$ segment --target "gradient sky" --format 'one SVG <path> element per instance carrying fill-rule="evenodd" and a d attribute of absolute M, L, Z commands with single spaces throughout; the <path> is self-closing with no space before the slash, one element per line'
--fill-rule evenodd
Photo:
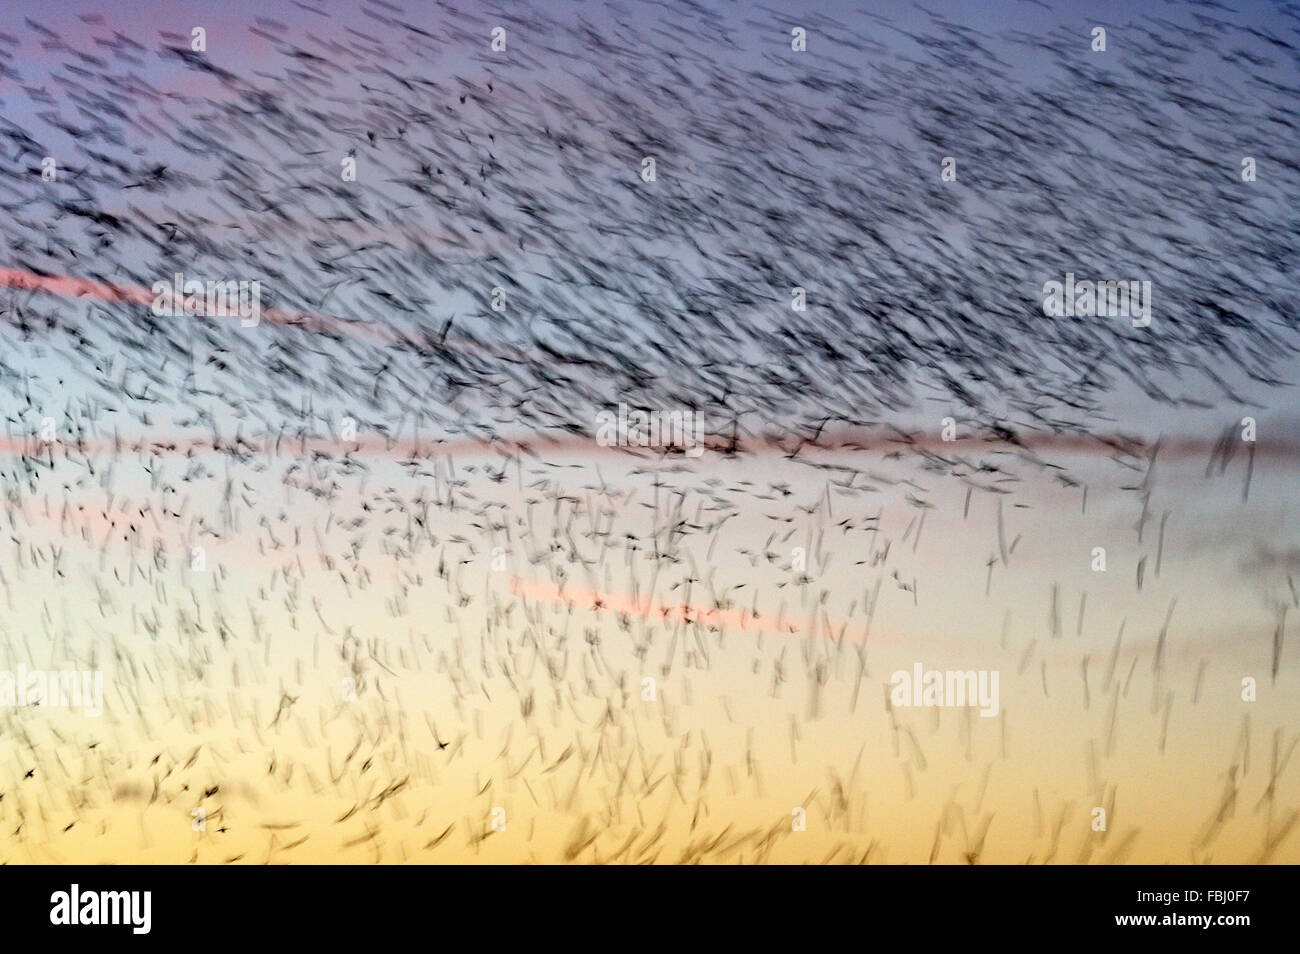
<path fill-rule="evenodd" d="M 578 860 L 607 860 L 626 836 L 668 826 L 662 861 L 693 858 L 707 835 L 787 824 L 792 805 L 810 805 L 809 836 L 744 858 L 963 862 L 979 825 L 990 826 L 985 861 L 1297 861 L 1300 840 L 1260 847 L 1295 820 L 1295 765 L 1266 800 L 1270 746 L 1291 744 L 1298 681 L 1293 617 L 1284 617 L 1282 668 L 1272 680 L 1274 626 L 1300 564 L 1292 453 L 1260 454 L 1245 498 L 1242 454 L 1222 473 L 1207 473 L 1204 450 L 1245 413 L 1258 418 L 1260 440 L 1294 450 L 1300 438 L 1291 389 L 1300 358 L 1278 360 L 1279 385 L 1230 378 L 1240 400 L 1227 400 L 1200 375 L 1179 377 L 1175 393 L 1203 407 L 1157 403 L 1131 381 L 1116 381 L 1086 425 L 1171 445 L 1154 458 L 1046 447 L 1041 460 L 1003 448 L 962 448 L 972 463 L 964 481 L 869 447 L 707 456 L 692 470 L 669 458 L 598 453 L 578 443 L 531 457 L 471 449 L 420 459 L 376 451 L 374 424 L 431 441 L 503 413 L 492 393 L 468 394 L 452 408 L 328 391 L 331 370 L 379 369 L 384 346 L 278 326 L 193 323 L 190 367 L 118 354 L 112 367 L 88 367 L 70 347 L 69 327 L 101 345 L 140 319 L 141 305 L 3 290 L 11 444 L 35 432 L 43 415 L 76 422 L 93 402 L 110 402 L 86 455 L 61 446 L 35 488 L 12 458 L 4 473 L 11 552 L 0 551 L 4 666 L 98 664 L 109 671 L 109 712 L 91 726 L 68 713 L 6 712 L 0 790 L 40 750 L 43 782 L 0 805 L 31 819 L 26 836 L 6 835 L 13 858 L 29 861 L 551 861 L 595 823 L 609 828 Z M 106 212 L 209 220 L 213 236 L 246 229 L 240 260 L 213 255 L 192 267 L 284 268 L 275 303 L 404 329 L 442 327 L 537 356 L 529 335 L 567 342 L 559 329 L 501 322 L 462 289 L 442 296 L 434 273 L 415 313 L 399 313 L 352 289 L 322 295 L 328 277 L 300 257 L 311 236 L 391 244 L 417 270 L 425 254 L 493 279 L 493 258 L 522 236 L 468 233 L 469 223 L 400 209 L 373 225 L 251 216 L 218 188 L 204 137 L 243 134 L 211 127 L 228 91 L 157 52 L 163 37 L 205 27 L 210 61 L 256 84 L 288 68 L 258 24 L 266 3 L 58 5 L 26 14 L 62 40 L 10 17 L 0 112 L 74 171 L 94 161 L 49 122 L 51 101 L 65 111 L 68 50 L 117 58 L 95 42 L 118 31 L 143 47 L 113 65 L 168 93 L 172 140 L 133 133 L 124 150 L 196 181 L 176 192 L 95 195 Z M 1198 16 L 1187 4 L 1015 4 L 924 4 L 973 29 L 1045 37 L 1107 25 L 1111 50 L 1100 68 L 1144 70 L 1129 54 L 1140 27 L 1173 37 Z M 817 4 L 788 21 L 810 29 L 809 56 L 865 57 L 833 42 L 840 29 L 870 45 L 873 67 L 921 57 L 934 24 L 917 4 Z M 244 456 L 109 448 L 114 434 L 156 442 L 211 432 L 275 437 L 276 419 L 325 439 L 343 415 L 357 414 L 371 443 L 353 459 L 257 449 Z M 891 671 L 924 666 L 1000 670 L 1003 716 L 888 708 L 882 692 Z M 456 6 L 464 32 L 386 65 L 456 87 L 506 73 L 485 62 L 490 7 Z M 970 178 L 988 189 L 941 221 L 890 224 L 929 269 L 924 231 L 932 226 L 964 245 L 974 268 L 991 241 L 965 218 L 1035 191 L 985 168 Z M 1260 139 L 1258 115 L 1244 111 L 1240 151 L 1261 159 L 1260 210 L 1294 225 L 1295 142 Z M 760 4 L 725 4 L 712 69 L 767 67 L 775 55 L 760 37 L 775 20 Z M 288 36 L 342 44 L 376 28 L 363 3 L 323 16 L 292 3 L 271 14 Z M 329 175 L 381 117 L 360 115 L 325 155 L 244 156 L 273 181 Z M 563 49 L 536 52 L 512 20 L 511 50 L 539 61 L 522 75 L 598 110 Z M 885 420 L 933 435 L 957 402 L 919 371 L 908 403 Z M 634 607 L 713 604 L 725 594 L 766 623 L 709 628 Z M 45 221 L 7 228 L 0 270 L 66 264 L 13 240 L 70 227 Z M 661 328 L 626 302 L 606 313 L 628 354 L 650 354 Z M 741 502 L 720 532 L 686 536 L 663 568 L 644 558 L 679 519 L 705 526 Z M 114 275 L 74 274 L 136 286 L 171 275 L 145 246 Z M 1216 61 L 1181 67 L 1234 102 L 1258 93 Z M 701 136 L 700 115 L 642 89 L 646 115 Z M 1014 62 L 1011 74 L 1047 88 L 1067 68 L 1044 52 Z M 1270 3 L 1237 6 L 1236 25 L 1285 34 L 1289 21 Z M 874 149 L 907 151 L 906 124 L 882 109 Z M 596 192 L 635 170 L 566 184 L 547 166 L 536 188 Z M 630 22 L 648 32 L 674 19 L 674 6 L 628 5 Z M 651 386 L 669 394 L 705 342 L 681 341 L 676 365 Z M 756 311 L 732 330 L 739 363 L 751 354 L 747 333 L 779 322 Z M 17 310 L 60 315 L 64 329 L 18 333 Z M 273 353 L 299 360 L 305 385 L 262 374 Z M 468 839 L 496 805 L 513 821 L 500 838 Z M 1029 269 L 1009 299 L 1038 300 L 1041 282 L 1063 276 Z M 1093 840 L 1087 813 L 1098 801 L 1113 808 L 1112 835 Z M 502 93 L 505 109 L 549 115 L 526 87 Z M 0 200 L 44 195 L 35 176 L 3 182 Z M 378 208 L 400 199 L 371 168 L 362 179 Z M 524 280 L 544 289 L 559 267 L 537 235 L 540 274 Z M 660 679 L 660 701 L 638 709 L 637 687 L 648 672 Z M 610 27 L 608 6 L 580 3 L 571 16 Z M 351 706 L 339 686 L 364 668 L 366 692 Z M 1239 779 L 1243 796 L 1219 828 L 1210 823 Z M 673 265 L 693 280 L 709 263 L 683 254 Z M 637 89 L 622 60 L 611 66 L 611 86 Z M 1240 701 L 1242 676 L 1259 678 L 1260 701 Z M 976 96 L 953 70 L 954 108 Z M 792 567 L 795 546 L 813 557 L 807 580 Z M 696 184 L 709 178 L 690 156 L 675 158 Z M 1098 141 L 1097 160 L 1125 158 L 1121 145 Z M 210 570 L 191 572 L 187 554 L 203 545 Z M 498 416 L 495 431 L 524 438 L 528 429 Z M 1098 229 L 1124 219 L 1099 199 Z M 1131 195 L 1154 201 L 1157 184 L 1133 181 Z M 508 572 L 489 566 L 494 545 L 509 551 Z M 449 373 L 397 356 L 433 382 Z M 190 812 L 202 803 L 211 827 L 195 833 Z M 588 412 L 577 394 L 554 422 Z M 450 822 L 461 826 L 445 847 L 428 847 Z M 1169 253 L 1160 236 L 1136 235 L 1137 245 Z M 1090 569 L 1095 546 L 1107 548 L 1107 573 Z M 194 389 L 176 399 L 177 378 L 189 372 Z"/>

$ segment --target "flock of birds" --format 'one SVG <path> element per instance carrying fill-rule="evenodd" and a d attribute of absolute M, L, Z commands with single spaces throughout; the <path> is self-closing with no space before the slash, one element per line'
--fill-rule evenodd
<path fill-rule="evenodd" d="M 1023 819 L 996 790 L 1015 708 L 989 729 L 968 718 L 892 709 L 874 644 L 948 584 L 920 577 L 927 521 L 997 519 L 990 556 L 944 574 L 975 580 L 982 600 L 1021 542 L 1009 529 L 1033 485 L 1084 513 L 1133 504 L 1144 557 L 1126 599 L 1137 603 L 1166 531 L 1152 504 L 1160 443 L 1122 409 L 1139 401 L 1230 418 L 1280 387 L 1296 345 L 1300 7 L 1272 11 L 1286 29 L 1262 30 L 1210 0 L 1108 28 L 1108 51 L 1094 51 L 1086 24 L 974 29 L 915 4 L 905 16 L 798 14 L 682 1 L 491 12 L 365 0 L 348 22 L 305 0 L 288 23 L 252 15 L 239 37 L 210 25 L 201 51 L 187 32 L 148 37 L 87 13 L 69 37 L 28 15 L 0 30 L 1 379 L 5 417 L 2 665 L 105 671 L 104 718 L 31 706 L 0 711 L 0 856 L 11 861 L 699 861 L 1270 860 L 1295 856 L 1296 796 L 1286 724 L 1225 716 L 1231 763 L 1186 839 L 1091 829 L 1088 809 L 1117 799 L 1102 770 L 1076 792 L 1034 790 Z M 1151 648 L 1120 639 L 1110 660 L 1082 659 L 1084 692 L 1110 696 L 1108 753 L 1120 717 L 1164 753 L 1173 690 L 1192 697 L 1171 671 L 1163 631 Z M 594 415 L 619 404 L 698 412 L 709 431 L 706 456 L 596 447 Z M 1044 318 L 1041 285 L 1070 273 L 1152 281 L 1154 322 Z M 261 280 L 265 321 L 154 315 L 139 291 L 179 273 L 204 280 Z M 1294 678 L 1284 635 L 1290 576 L 1265 683 Z M 1017 671 L 1048 695 L 1049 663 L 1029 646 Z M 1232 459 L 1231 439 L 1207 451 L 1220 477 Z M 1155 702 L 1126 708 L 1137 670 Z M 1052 514 L 1036 512 L 1021 532 L 1051 536 Z M 958 755 L 925 754 L 924 725 Z M 1085 475 L 1066 444 L 1107 462 Z M 1061 635 L 1055 587 L 1047 643 Z M 949 415 L 962 439 L 936 440 Z"/>

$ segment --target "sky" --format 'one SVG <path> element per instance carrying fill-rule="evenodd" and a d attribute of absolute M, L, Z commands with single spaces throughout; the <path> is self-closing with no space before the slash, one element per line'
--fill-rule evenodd
<path fill-rule="evenodd" d="M 1296 862 L 1294 577 L 1300 566 L 1292 488 L 1300 441 L 1295 413 L 1296 22 L 1275 4 L 823 4 L 786 16 L 758 4 L 576 4 L 537 13 L 480 5 L 266 4 L 75 4 L 21 10 L 0 33 L 6 251 L 0 257 L 7 428 L 0 665 L 105 671 L 105 714 L 13 707 L 0 751 L 0 840 L 16 861 L 204 863 L 689 862 Z M 618 404 L 695 410 L 709 423 L 703 457 L 598 446 L 593 415 Z M 145 290 L 175 273 L 264 283 L 262 321 L 150 316 Z M 1065 276 L 1153 281 L 1153 322 L 1044 316 L 1041 286 Z M 893 705 L 891 674 L 922 667 L 1000 673 L 999 713 Z M 171 53 L 198 26 L 207 46 L 187 61 Z M 808 312 L 790 310 L 792 285 L 807 288 Z M 490 49 L 496 24 L 508 25 L 508 51 Z M 45 154 L 62 170 L 55 184 L 39 177 Z M 808 30 L 807 52 L 791 51 L 792 27 Z M 644 155 L 657 156 L 657 182 L 640 177 Z M 1242 157 L 1258 160 L 1258 180 L 1241 181 Z"/>

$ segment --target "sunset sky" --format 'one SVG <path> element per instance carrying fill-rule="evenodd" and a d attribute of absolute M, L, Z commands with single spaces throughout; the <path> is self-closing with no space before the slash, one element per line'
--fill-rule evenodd
<path fill-rule="evenodd" d="M 576 4 L 537 13 L 479 5 L 236 3 L 59 4 L 30 10 L 0 28 L 3 233 L 4 545 L 0 546 L 0 667 L 104 671 L 104 715 L 35 705 L 0 711 L 0 856 L 13 863 L 741 863 L 1297 863 L 1296 739 L 1300 420 L 1294 409 L 1296 156 L 1296 22 L 1274 5 L 1004 3 L 820 4 L 780 17 L 761 4 Z M 597 445 L 596 414 L 619 405 L 700 413 L 709 439 L 702 457 Z M 1152 280 L 1153 323 L 1044 316 L 1042 286 L 1069 271 L 1097 280 Z M 262 320 L 151 315 L 149 288 L 179 271 L 202 280 L 263 282 Z M 924 669 L 999 672 L 999 713 L 890 705 L 890 676 Z M 641 154 L 658 155 L 658 206 L 639 205 Z M 812 68 L 791 60 L 790 27 L 803 24 Z M 1027 110 L 1022 142 L 989 123 Z M 960 36 L 975 36 L 1002 59 L 976 63 Z M 808 286 L 809 315 L 790 314 L 790 285 Z M 509 52 L 493 60 L 491 27 L 505 23 Z M 957 182 L 938 179 L 943 156 L 957 156 Z M 1107 52 L 1090 50 L 1095 25 L 1107 28 Z"/>

